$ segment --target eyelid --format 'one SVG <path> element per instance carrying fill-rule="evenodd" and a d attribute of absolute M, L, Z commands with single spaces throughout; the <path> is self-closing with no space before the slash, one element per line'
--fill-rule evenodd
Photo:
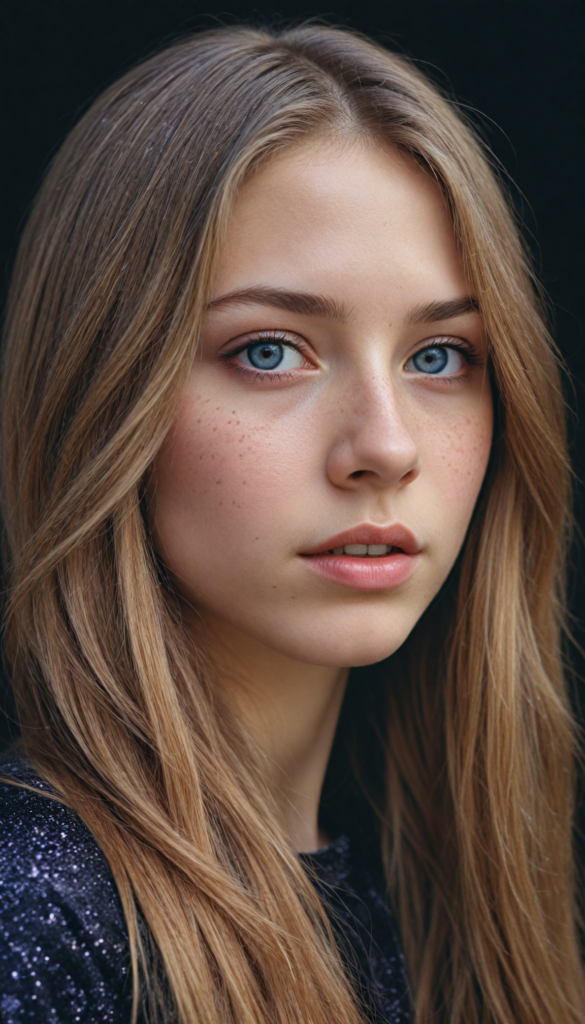
<path fill-rule="evenodd" d="M 297 349 L 305 358 L 309 359 L 308 353 L 310 348 L 306 341 L 299 335 L 292 332 L 289 333 L 275 329 L 269 329 L 250 332 L 248 335 L 240 336 L 245 339 L 236 347 L 220 354 L 221 358 L 227 360 L 236 356 L 255 343 L 265 341 L 275 341 L 287 346 Z M 257 371 L 260 373 L 266 372 L 273 376 L 277 374 L 278 370 L 273 371 Z M 233 339 L 237 341 L 240 339 Z"/>
<path fill-rule="evenodd" d="M 418 354 L 423 351 L 429 348 L 453 348 L 462 353 L 468 361 L 470 365 L 484 365 L 485 359 L 481 348 L 468 340 L 460 337 L 448 335 L 439 335 L 424 340 L 408 357 L 406 362 L 408 362 Z"/>

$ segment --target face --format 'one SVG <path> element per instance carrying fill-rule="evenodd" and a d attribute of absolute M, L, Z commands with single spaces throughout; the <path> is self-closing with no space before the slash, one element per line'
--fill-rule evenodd
<path fill-rule="evenodd" d="M 492 436 L 492 410 L 483 327 L 460 268 L 451 223 L 442 197 L 434 181 L 413 163 L 391 151 L 360 144 L 310 143 L 275 158 L 244 186 L 234 210 L 202 332 L 201 348 L 174 426 L 157 458 L 151 490 L 154 545 L 205 622 L 307 664 L 352 667 L 382 660 L 400 646 L 447 577 L 462 546 L 486 468 Z"/>

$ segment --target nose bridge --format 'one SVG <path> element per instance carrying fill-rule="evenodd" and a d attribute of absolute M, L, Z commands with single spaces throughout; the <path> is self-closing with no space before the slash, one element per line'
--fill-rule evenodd
<path fill-rule="evenodd" d="M 379 443 L 413 443 L 407 408 L 399 387 L 387 365 L 380 366 L 370 360 L 362 366 L 355 368 L 349 385 L 352 395 L 352 402 L 347 404 L 351 411 L 348 426 L 356 438 L 362 435 L 367 440 L 370 430 Z"/>
<path fill-rule="evenodd" d="M 409 420 L 407 406 L 389 370 L 370 364 L 355 368 L 348 383 L 344 401 L 340 402 L 340 419 L 337 425 L 337 438 L 330 460 L 330 476 L 338 485 L 367 475 L 369 479 L 385 485 L 397 482 L 407 477 L 411 479 L 418 472 L 419 462 L 418 447 Z"/>

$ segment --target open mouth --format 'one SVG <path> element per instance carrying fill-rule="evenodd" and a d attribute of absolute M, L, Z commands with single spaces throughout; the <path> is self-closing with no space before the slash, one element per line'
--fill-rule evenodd
<path fill-rule="evenodd" d="M 408 581 L 416 570 L 422 547 L 411 531 L 399 522 L 382 527 L 367 522 L 332 536 L 302 553 L 301 557 L 310 570 L 323 578 L 354 590 L 385 590 L 397 587 Z"/>
<path fill-rule="evenodd" d="M 301 553 L 306 556 L 347 556 L 355 558 L 383 558 L 392 555 L 416 555 L 422 548 L 411 530 L 399 523 L 394 523 L 384 527 L 368 523 L 363 523 L 335 534 L 305 550 Z"/>

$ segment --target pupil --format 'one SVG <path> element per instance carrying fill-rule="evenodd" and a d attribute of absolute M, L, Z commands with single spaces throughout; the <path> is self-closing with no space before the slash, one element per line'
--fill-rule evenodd
<path fill-rule="evenodd" d="M 255 368 L 262 369 L 273 369 L 277 367 L 283 359 L 284 351 L 284 347 L 281 343 L 275 342 L 267 342 L 263 341 L 250 345 L 248 349 L 248 357 L 250 362 Z"/>
<path fill-rule="evenodd" d="M 417 354 L 414 358 L 414 364 L 418 370 L 428 373 L 438 373 L 446 367 L 448 360 L 448 354 L 445 348 L 429 348 Z"/>

